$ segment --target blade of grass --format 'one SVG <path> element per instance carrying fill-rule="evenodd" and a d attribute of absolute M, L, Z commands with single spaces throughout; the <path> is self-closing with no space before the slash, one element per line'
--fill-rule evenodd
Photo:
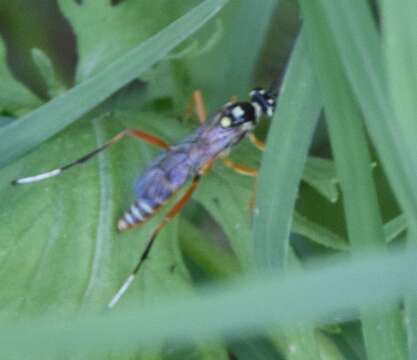
<path fill-rule="evenodd" d="M 284 277 L 274 274 L 264 275 L 237 284 L 214 288 L 184 297 L 172 298 L 163 303 L 151 306 L 134 306 L 123 312 L 116 311 L 105 315 L 86 313 L 76 319 L 64 319 L 59 316 L 36 319 L 29 322 L 0 323 L 0 337 L 2 341 L 1 353 L 6 355 L 12 352 L 22 354 L 33 354 L 48 351 L 63 353 L 74 350 L 83 351 L 107 352 L 110 348 L 125 351 L 139 348 L 143 350 L 151 348 L 165 341 L 175 341 L 177 345 L 188 344 L 196 338 L 203 340 L 217 340 L 219 335 L 224 335 L 228 339 L 237 339 L 241 337 L 259 334 L 272 326 L 288 327 L 299 321 L 324 321 L 331 322 L 355 318 L 355 309 L 358 304 L 370 306 L 397 299 L 405 293 L 417 291 L 417 281 L 416 253 L 411 251 L 388 255 L 380 255 L 330 264 L 318 263 L 307 272 L 302 273 L 288 274 Z"/>
<path fill-rule="evenodd" d="M 311 68 L 306 57 L 304 42 L 301 35 L 298 41 L 287 70 L 276 110 L 268 136 L 266 150 L 263 156 L 259 178 L 257 184 L 257 207 L 254 219 L 255 260 L 258 269 L 284 269 L 287 260 L 288 250 L 288 241 L 295 201 L 309 147 L 318 119 L 322 103 L 316 90 L 317 85 Z"/>
<path fill-rule="evenodd" d="M 410 154 L 412 158 L 417 159 L 417 143 L 416 139 L 417 129 L 417 103 L 415 98 L 417 91 L 417 40 L 416 34 L 417 2 L 410 0 L 402 0 L 394 2 L 382 1 L 383 36 L 389 93 L 392 101 L 401 138 L 404 143 L 404 157 Z M 410 358 L 417 357 L 417 317 L 417 304 L 415 297 L 407 300 L 407 328 L 409 336 L 409 348 Z M 410 208 L 407 220 L 409 227 L 410 238 L 414 238 L 417 233 L 417 220 L 416 213 L 412 213 Z M 408 195 L 413 198 L 415 208 L 417 206 L 416 201 L 417 188 L 416 177 L 413 178 L 414 190 Z M 416 175 L 416 166 L 410 169 Z"/>
<path fill-rule="evenodd" d="M 379 154 L 393 189 L 404 212 L 409 228 L 409 238 L 415 240 L 417 232 L 417 174 L 415 170 L 417 166 L 417 151 L 415 137 L 416 130 L 407 126 L 407 119 L 400 119 L 393 109 L 384 72 L 383 54 L 378 32 L 368 4 L 360 0 L 350 1 L 327 1 L 319 0 L 321 14 L 329 25 L 349 81 L 365 116 L 365 121 L 372 140 Z M 417 305 L 407 305 L 409 339 L 417 339 Z M 410 358 L 417 358 L 417 341 L 409 341 Z M 412 19 L 412 12 L 403 19 Z M 413 46 L 408 41 L 403 47 Z M 405 8 L 401 11 L 407 12 L 409 8 Z M 402 23 L 402 14 L 398 20 Z M 396 1 L 395 6 L 401 6 Z"/>
<path fill-rule="evenodd" d="M 267 147 L 262 160 L 261 170 L 257 185 L 257 208 L 255 213 L 253 234 L 255 243 L 254 253 L 256 268 L 266 270 L 278 269 L 285 270 L 288 252 L 288 242 L 295 202 L 309 148 L 321 107 L 321 102 L 315 90 L 316 84 L 313 74 L 305 55 L 304 41 L 301 36 L 298 40 L 291 58 L 284 80 L 275 115 L 268 136 Z M 303 328 L 296 326 L 284 336 L 288 344 L 283 347 L 297 346 L 299 351 L 295 352 L 287 351 L 290 359 L 313 358 L 318 358 L 319 354 L 315 341 L 313 332 L 305 323 Z"/>
<path fill-rule="evenodd" d="M 384 225 L 385 238 L 387 242 L 389 242 L 393 241 L 396 237 L 407 229 L 407 225 L 405 217 L 403 215 L 399 215 L 385 224 Z"/>
<path fill-rule="evenodd" d="M 336 51 L 333 39 L 329 36 L 330 30 L 325 22 L 321 21 L 320 9 L 315 3 L 302 0 L 301 4 L 309 47 L 309 52 L 317 73 L 325 107 L 329 132 L 338 176 L 343 194 L 343 202 L 345 210 L 347 227 L 353 253 L 359 254 L 365 250 L 383 248 L 385 243 L 383 226 L 378 204 L 375 186 L 373 182 L 370 164 L 371 160 L 360 112 L 344 73 L 339 59 L 334 55 Z M 405 338 L 402 328 L 399 307 L 394 304 L 376 309 L 361 307 L 362 329 L 369 359 L 405 359 Z"/>
<path fill-rule="evenodd" d="M 240 0 L 238 6 L 234 14 L 232 25 L 224 38 L 224 48 L 230 51 L 228 54 L 229 60 L 223 70 L 225 73 L 219 75 L 222 79 L 227 78 L 228 80 L 222 88 L 218 95 L 220 100 L 227 99 L 232 94 L 242 97 L 246 96 L 248 90 L 250 89 L 253 71 L 266 35 L 270 21 L 275 9 L 279 2 L 278 0 L 263 0 L 262 6 L 251 0 Z M 248 52 L 248 44 L 251 44 L 251 50 Z M 249 22 L 252 26 L 246 26 Z M 256 31 L 252 31 L 255 27 Z"/>
<path fill-rule="evenodd" d="M 340 251 L 346 251 L 350 249 L 349 243 L 343 237 L 332 231 L 310 220 L 304 216 L 297 212 L 294 212 L 293 225 L 293 232 L 294 232 L 310 239 L 314 242 L 318 244 L 326 247 L 332 249 Z"/>
<path fill-rule="evenodd" d="M 160 32 L 139 45 L 111 64 L 98 74 L 44 105 L 21 119 L 10 125 L 0 129 L 0 152 L 2 156 L 0 160 L 0 166 L 4 166 L 14 159 L 35 147 L 67 126 L 92 109 L 117 90 L 134 79 L 167 54 L 176 46 L 197 30 L 211 18 L 223 7 L 227 0 L 207 0 L 176 21 L 172 23 Z"/>
<path fill-rule="evenodd" d="M 373 142 L 379 154 L 391 184 L 411 228 L 417 229 L 417 171 L 417 144 L 415 140 L 416 128 L 416 122 L 412 121 L 413 126 L 409 127 L 406 119 L 402 120 L 394 113 L 384 72 L 383 54 L 377 29 L 369 7 L 366 2 L 360 0 L 348 1 L 329 1 L 322 0 L 318 1 L 323 19 L 327 22 L 334 39 L 348 79 L 357 98 L 365 117 L 365 122 Z M 394 6 L 401 6 L 396 1 Z M 404 44 L 405 48 L 412 44 Z M 407 7 L 402 10 L 408 12 Z"/>

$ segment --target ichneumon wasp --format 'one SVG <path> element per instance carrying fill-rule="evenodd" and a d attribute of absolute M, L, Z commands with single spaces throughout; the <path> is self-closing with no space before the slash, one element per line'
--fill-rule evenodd
<path fill-rule="evenodd" d="M 225 165 L 239 173 L 250 176 L 256 176 L 258 170 L 234 163 L 227 157 L 232 147 L 238 143 L 247 136 L 256 147 L 262 150 L 264 145 L 254 136 L 253 132 L 263 114 L 271 118 L 275 107 L 275 97 L 272 93 L 262 89 L 256 89 L 250 92 L 250 100 L 229 102 L 206 121 L 204 107 L 200 92 L 194 92 L 194 100 L 196 104 L 196 109 L 201 125 L 186 138 L 174 145 L 170 145 L 160 138 L 145 132 L 133 129 L 126 129 L 116 135 L 101 146 L 80 158 L 59 168 L 38 175 L 16 179 L 12 184 L 26 184 L 44 180 L 51 177 L 57 176 L 76 165 L 84 163 L 102 151 L 115 144 L 127 136 L 134 137 L 152 145 L 160 147 L 163 151 L 144 171 L 135 184 L 135 200 L 133 204 L 123 215 L 117 223 L 118 231 L 124 231 L 141 224 L 148 220 L 176 193 L 189 182 L 189 187 L 181 197 L 166 214 L 152 233 L 141 256 L 130 274 L 108 305 L 109 309 L 115 305 L 130 286 L 150 252 L 159 232 L 181 211 L 196 189 L 201 178 L 209 169 L 214 161 L 219 158 L 223 160 Z"/>

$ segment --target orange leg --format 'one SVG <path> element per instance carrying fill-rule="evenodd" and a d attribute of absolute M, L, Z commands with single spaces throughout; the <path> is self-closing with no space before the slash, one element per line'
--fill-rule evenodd
<path fill-rule="evenodd" d="M 207 118 L 207 113 L 203 97 L 201 90 L 194 90 L 193 93 L 189 103 L 186 108 L 185 115 L 186 118 L 191 118 L 192 114 L 194 110 L 196 114 L 199 121 L 201 125 L 204 124 Z"/>
<path fill-rule="evenodd" d="M 171 146 L 163 140 L 155 136 L 145 132 L 139 130 L 131 129 L 126 129 L 118 133 L 114 137 L 104 144 L 90 152 L 78 159 L 70 163 L 63 166 L 50 171 L 33 176 L 17 179 L 12 182 L 12 184 L 25 184 L 44 180 L 51 177 L 57 176 L 66 170 L 76 165 L 82 164 L 86 162 L 101 152 L 120 141 L 126 136 L 134 137 L 143 141 L 149 144 L 157 146 L 164 149 L 168 149 Z"/>
<path fill-rule="evenodd" d="M 223 158 L 224 165 L 238 173 L 244 175 L 248 176 L 255 177 L 258 175 L 258 170 L 247 166 L 241 165 L 234 162 L 228 158 Z"/>
<path fill-rule="evenodd" d="M 263 151 L 264 151 L 266 146 L 265 143 L 260 140 L 252 133 L 249 134 L 249 139 L 250 141 L 258 150 Z"/>
<path fill-rule="evenodd" d="M 130 274 L 125 281 L 108 305 L 108 308 L 112 308 L 120 299 L 127 290 L 133 281 L 135 277 L 139 271 L 143 263 L 148 257 L 150 251 L 158 235 L 163 228 L 183 209 L 186 204 L 190 199 L 193 193 L 196 189 L 200 180 L 202 175 L 197 175 L 193 180 L 191 185 L 178 202 L 172 207 L 152 233 L 152 234 L 147 243 L 145 249 L 142 253 L 137 263 Z"/>
<path fill-rule="evenodd" d="M 258 174 L 258 170 L 253 168 L 238 164 L 227 158 L 224 158 L 223 161 L 225 165 L 233 170 L 237 173 L 241 174 L 242 175 L 250 176 L 255 178 L 255 180 L 253 183 L 253 188 L 251 197 L 249 203 L 249 209 L 253 209 L 255 208 L 256 200 L 256 192 L 255 194 L 256 186 L 256 178 Z"/>
<path fill-rule="evenodd" d="M 201 125 L 204 124 L 207 118 L 207 113 L 202 93 L 200 90 L 195 90 L 193 93 L 193 97 L 194 107 L 198 118 Z"/>

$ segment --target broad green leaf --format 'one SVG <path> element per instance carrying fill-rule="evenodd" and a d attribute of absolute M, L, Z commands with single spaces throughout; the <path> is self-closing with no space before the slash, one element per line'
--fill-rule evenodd
<path fill-rule="evenodd" d="M 145 41 L 118 58 L 95 75 L 62 95 L 56 98 L 9 126 L 0 129 L 0 152 L 3 156 L 0 160 L 0 166 L 4 166 L 12 160 L 30 150 L 63 129 L 84 114 L 91 110 L 116 91 L 134 79 L 163 57 L 171 50 L 198 29 L 221 9 L 226 0 L 207 0 L 179 19 L 169 25 L 160 32 Z"/>
<path fill-rule="evenodd" d="M 4 169 L 0 176 L 0 194 L 3 199 L 7 199 L 0 212 L 1 263 L 0 278 L 4 286 L 1 299 L 1 316 L 7 318 L 15 316 L 38 316 L 58 309 L 62 313 L 68 314 L 103 309 L 139 258 L 151 230 L 160 222 L 160 215 L 140 229 L 120 234 L 115 232 L 117 219 L 132 202 L 132 185 L 141 168 L 151 160 L 158 150 L 131 139 L 118 144 L 86 165 L 75 168 L 60 177 L 27 186 L 12 187 L 10 179 L 50 169 L 74 159 L 103 143 L 123 128 L 137 126 L 155 132 L 155 124 L 163 125 L 168 119 L 158 117 L 154 114 L 124 115 L 120 113 L 95 119 L 91 125 L 81 121 L 42 145 L 34 152 Z M 148 304 L 163 296 L 168 297 L 177 292 L 190 292 L 190 278 L 184 266 L 177 244 L 177 228 L 175 220 L 161 234 L 138 279 L 120 303 L 121 308 L 127 303 Z M 203 354 L 214 350 L 197 347 L 197 351 Z M 169 141 L 174 134 L 175 124 L 171 124 Z M 181 128 L 177 126 L 177 135 L 181 133 Z M 116 354 L 110 358 L 121 359 Z M 216 353 L 223 352 L 220 347 Z"/>
<path fill-rule="evenodd" d="M 321 20 L 320 6 L 308 1 L 301 1 L 309 47 L 309 54 L 315 69 L 319 82 L 319 87 L 322 94 L 332 148 L 335 159 L 335 164 L 343 195 L 343 201 L 346 217 L 347 228 L 353 254 L 357 256 L 365 251 L 383 249 L 385 245 L 382 221 L 370 165 L 371 159 L 360 110 L 349 85 L 339 58 L 333 55 L 336 53 L 335 43 L 330 35 L 330 28 Z M 367 353 L 370 359 L 406 359 L 405 338 L 401 322 L 399 308 L 395 303 L 378 308 L 360 308 L 362 329 L 367 349 Z"/>
<path fill-rule="evenodd" d="M 238 274 L 241 270 L 236 260 L 236 258 L 229 254 L 220 246 L 212 243 L 208 237 L 199 229 L 194 225 L 182 218 L 180 224 L 180 232 L 179 234 L 181 247 L 185 256 L 193 261 L 199 268 L 203 270 L 206 276 L 223 278 L 232 276 Z"/>
<path fill-rule="evenodd" d="M 197 0 L 164 0 L 155 2 L 151 0 L 133 1 L 123 1 L 116 5 L 112 5 L 112 0 L 90 0 L 79 3 L 72 0 L 59 0 L 61 10 L 70 22 L 77 37 L 78 54 L 79 58 L 77 69 L 76 81 L 81 82 L 100 72 L 104 68 L 114 62 L 128 51 L 158 31 L 183 14 L 189 9 L 197 4 Z"/>
<path fill-rule="evenodd" d="M 27 111 L 40 105 L 41 100 L 35 95 L 24 85 L 17 80 L 11 72 L 7 62 L 6 51 L 5 45 L 2 39 L 0 37 L 0 112 L 5 112 L 13 114 L 19 114 Z"/>
<path fill-rule="evenodd" d="M 110 350 L 127 352 L 133 349 L 151 349 L 165 341 L 175 342 L 178 346 L 190 344 L 196 336 L 207 341 L 216 339 L 220 334 L 228 339 L 252 336 L 272 327 L 286 328 L 299 321 L 313 321 L 330 323 L 355 319 L 358 304 L 369 307 L 398 300 L 405 294 L 417 291 L 416 255 L 413 250 L 401 253 L 378 255 L 361 259 L 338 261 L 332 264 L 320 263 L 310 267 L 308 272 L 282 275 L 273 272 L 232 284 L 223 284 L 219 287 L 202 290 L 197 294 L 169 298 L 152 305 L 132 305 L 124 310 L 103 315 L 88 313 L 70 321 L 58 315 L 36 319 L 31 321 L 7 323 L 3 321 L 0 326 L 0 337 L 3 342 L 0 352 L 5 355 L 17 351 L 21 354 L 48 353 L 62 354 L 76 348 L 83 353 L 93 351 L 101 356 Z"/>

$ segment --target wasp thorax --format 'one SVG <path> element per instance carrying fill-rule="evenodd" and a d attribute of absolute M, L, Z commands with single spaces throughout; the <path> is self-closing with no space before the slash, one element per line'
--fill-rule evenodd
<path fill-rule="evenodd" d="M 227 105 L 223 111 L 223 114 L 220 120 L 220 124 L 223 128 L 236 127 L 244 124 L 249 122 L 253 123 L 256 121 L 256 117 L 255 110 L 252 104 L 248 102 L 240 102 Z"/>

